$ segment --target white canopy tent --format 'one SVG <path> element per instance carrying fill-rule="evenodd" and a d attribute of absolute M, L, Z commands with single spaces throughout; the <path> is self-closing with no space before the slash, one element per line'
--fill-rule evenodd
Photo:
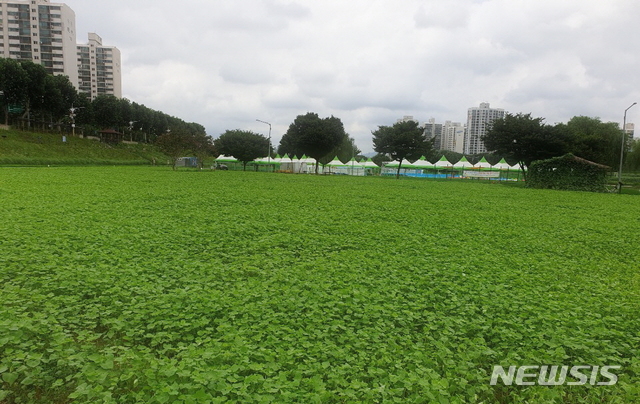
<path fill-rule="evenodd" d="M 423 155 L 420 159 L 415 161 L 412 165 L 416 168 L 433 168 L 434 166 L 434 164 L 430 163 Z"/>
<path fill-rule="evenodd" d="M 221 163 L 226 162 L 224 163 L 233 162 L 238 162 L 238 160 L 232 156 L 222 155 L 215 159 L 215 161 Z"/>
<path fill-rule="evenodd" d="M 453 165 L 453 168 L 456 169 L 461 169 L 472 168 L 473 166 L 466 158 L 464 155 L 458 162 Z"/>
<path fill-rule="evenodd" d="M 365 160 L 360 162 L 361 165 L 368 168 L 380 168 L 380 166 L 379 166 L 369 158 L 368 158 Z"/>
<path fill-rule="evenodd" d="M 347 169 L 347 175 L 364 176 L 365 174 L 365 170 L 364 166 L 357 162 L 354 156 L 350 161 L 346 163 Z"/>
<path fill-rule="evenodd" d="M 401 168 L 411 169 L 415 168 L 412 163 L 407 160 L 408 159 L 403 159 L 402 161 Z M 393 161 L 385 165 L 385 167 L 392 168 L 397 168 L 401 164 L 397 161 Z"/>
<path fill-rule="evenodd" d="M 447 160 L 446 156 L 443 155 L 437 162 L 433 164 L 434 168 L 441 169 L 448 169 L 452 168 L 453 165 Z"/>
<path fill-rule="evenodd" d="M 476 169 L 486 170 L 490 170 L 492 167 L 490 163 L 488 163 L 488 162 L 484 156 L 483 156 L 481 160 L 473 166 Z"/>
<path fill-rule="evenodd" d="M 506 162 L 504 158 L 502 158 L 498 163 L 492 166 L 493 169 L 500 170 L 509 170 L 513 168 Z"/>

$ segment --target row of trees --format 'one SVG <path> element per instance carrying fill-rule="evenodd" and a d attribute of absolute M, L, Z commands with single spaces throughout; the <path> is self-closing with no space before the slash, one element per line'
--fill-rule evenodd
<path fill-rule="evenodd" d="M 278 154 L 301 157 L 305 155 L 314 158 L 317 162 L 315 171 L 318 172 L 318 164 L 326 164 L 336 156 L 343 161 L 347 161 L 358 156 L 361 152 L 355 144 L 355 140 L 347 134 L 340 119 L 333 116 L 321 119 L 316 113 L 310 112 L 304 115 L 298 115 L 283 136 L 277 149 Z M 433 147 L 433 141 L 426 138 L 423 129 L 419 127 L 417 122 L 400 122 L 390 126 L 381 126 L 373 133 L 375 150 L 382 156 L 389 156 L 393 159 L 401 162 L 405 159 L 415 160 L 424 155 L 430 155 Z M 234 157 L 243 163 L 245 169 L 247 163 L 257 158 L 267 156 L 272 149 L 268 139 L 261 135 L 249 131 L 235 130 L 228 130 L 213 142 L 216 152 Z"/>
<path fill-rule="evenodd" d="M 125 99 L 119 99 L 110 95 L 101 95 L 92 100 L 84 94 L 78 92 L 66 76 L 48 74 L 44 67 L 29 61 L 19 61 L 12 59 L 0 58 L 0 101 L 4 114 L 4 124 L 17 123 L 46 130 L 68 131 L 74 123 L 84 134 L 89 135 L 100 130 L 110 128 L 125 134 L 131 140 L 150 142 L 169 130 L 194 135 L 205 135 L 205 130 L 201 124 L 189 123 L 177 118 Z"/>
<path fill-rule="evenodd" d="M 528 114 L 506 114 L 503 119 L 494 121 L 483 140 L 490 153 L 485 155 L 488 161 L 496 163 L 503 157 L 511 164 L 519 163 L 523 169 L 534 161 L 560 156 L 569 153 L 611 167 L 617 167 L 622 139 L 622 132 L 616 123 L 606 123 L 597 118 L 578 116 L 565 123 L 546 125 L 543 118 L 535 118 Z M 334 117 L 321 118 L 315 113 L 310 112 L 296 117 L 283 136 L 277 149 L 278 154 L 301 157 L 305 154 L 315 159 L 321 164 L 326 164 L 335 156 L 345 162 L 361 154 L 355 143 L 345 131 L 341 119 Z M 417 122 L 410 121 L 396 123 L 390 126 L 380 126 L 372 132 L 374 149 L 379 154 L 373 159 L 377 163 L 392 160 L 399 161 L 397 173 L 398 178 L 404 160 L 414 161 L 424 156 L 430 159 L 445 154 L 452 163 L 462 158 L 461 154 L 434 149 L 433 139 L 429 139 Z M 215 153 L 230 155 L 245 163 L 271 153 L 272 147 L 266 137 L 249 131 L 228 130 L 214 141 Z M 630 141 L 627 148 L 626 168 L 633 170 L 640 169 L 640 141 Z M 471 162 L 476 161 L 483 156 L 468 156 Z"/>
<path fill-rule="evenodd" d="M 604 123 L 598 118 L 579 116 L 572 118 L 569 122 L 550 125 L 544 124 L 544 118 L 535 118 L 528 114 L 508 114 L 503 118 L 494 121 L 489 129 L 482 139 L 487 149 L 519 163 L 521 167 L 528 166 L 534 161 L 560 156 L 569 153 L 594 162 L 611 167 L 618 167 L 623 133 L 619 128 L 617 123 Z M 626 151 L 631 150 L 631 144 L 627 144 Z"/>
<path fill-rule="evenodd" d="M 302 157 L 304 155 L 314 158 L 320 164 L 326 164 L 336 156 L 342 160 L 346 161 L 356 156 L 361 152 L 355 144 L 355 140 L 346 133 L 343 124 L 339 118 L 335 117 L 320 118 L 316 113 L 310 112 L 304 115 L 297 116 L 282 138 L 277 149 L 277 154 Z M 237 129 L 238 130 L 227 130 L 214 141 L 214 147 L 218 153 L 232 156 L 241 161 L 246 169 L 246 164 L 254 159 L 267 156 L 273 149 L 268 138 L 256 133 Z M 318 168 L 316 164 L 316 173 Z"/>

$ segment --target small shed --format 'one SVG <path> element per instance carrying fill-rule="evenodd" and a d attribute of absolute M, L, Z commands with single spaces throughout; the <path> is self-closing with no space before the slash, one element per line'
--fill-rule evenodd
<path fill-rule="evenodd" d="M 101 141 L 103 142 L 116 144 L 122 142 L 124 138 L 124 134 L 123 134 L 112 129 L 105 129 L 99 132 Z"/>
<path fill-rule="evenodd" d="M 176 161 L 176 167 L 188 167 L 197 168 L 198 166 L 198 161 L 197 157 L 179 157 Z"/>
<path fill-rule="evenodd" d="M 569 190 L 597 192 L 606 192 L 607 176 L 611 168 L 576 156 L 572 154 L 566 154 L 566 155 L 545 160 L 534 161 L 528 169 L 528 173 L 526 179 L 528 187 L 539 188 Z"/>

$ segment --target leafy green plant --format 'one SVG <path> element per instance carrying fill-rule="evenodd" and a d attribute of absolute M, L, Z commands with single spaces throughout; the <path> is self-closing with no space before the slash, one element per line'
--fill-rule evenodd
<path fill-rule="evenodd" d="M 0 401 L 8 403 L 299 403 L 390 402 L 507 403 L 526 402 L 571 403 L 632 402 L 640 400 L 638 349 L 640 342 L 640 283 L 634 238 L 617 236 L 621 233 L 636 234 L 638 197 L 503 187 L 479 182 L 395 181 L 373 178 L 274 175 L 266 173 L 174 171 L 151 167 L 59 167 L 53 168 L 3 168 L 0 175 L 2 253 L 0 257 Z M 489 386 L 493 365 L 620 365 L 619 382 L 613 386 Z"/>
<path fill-rule="evenodd" d="M 567 153 L 566 155 L 545 160 L 534 161 L 529 168 L 529 173 L 527 177 L 527 186 L 534 188 L 541 188 L 598 192 L 605 192 L 608 178 L 609 167 L 594 163 L 577 157 Z"/>

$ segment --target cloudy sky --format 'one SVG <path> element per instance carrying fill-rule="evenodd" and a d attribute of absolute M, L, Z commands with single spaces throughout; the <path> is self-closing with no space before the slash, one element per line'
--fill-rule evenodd
<path fill-rule="evenodd" d="M 484 101 L 513 113 L 523 112 L 546 118 L 548 123 L 565 122 L 575 115 L 597 116 L 603 120 L 621 122 L 625 108 L 640 99 L 640 36 L 637 30 L 640 2 L 636 0 L 238 0 L 65 0 L 76 13 L 78 41 L 85 44 L 88 32 L 97 32 L 107 46 L 117 46 L 122 52 L 124 97 L 205 127 L 214 138 L 227 129 L 246 129 L 267 135 L 269 126 L 256 122 L 256 118 L 272 123 L 272 137 L 276 145 L 296 116 L 311 111 L 323 117 L 333 115 L 340 118 L 363 152 L 372 152 L 371 133 L 379 125 L 389 125 L 407 114 L 422 122 L 427 120 L 465 122 L 467 109 Z M 628 122 L 640 121 L 640 106 L 628 111 Z"/>

